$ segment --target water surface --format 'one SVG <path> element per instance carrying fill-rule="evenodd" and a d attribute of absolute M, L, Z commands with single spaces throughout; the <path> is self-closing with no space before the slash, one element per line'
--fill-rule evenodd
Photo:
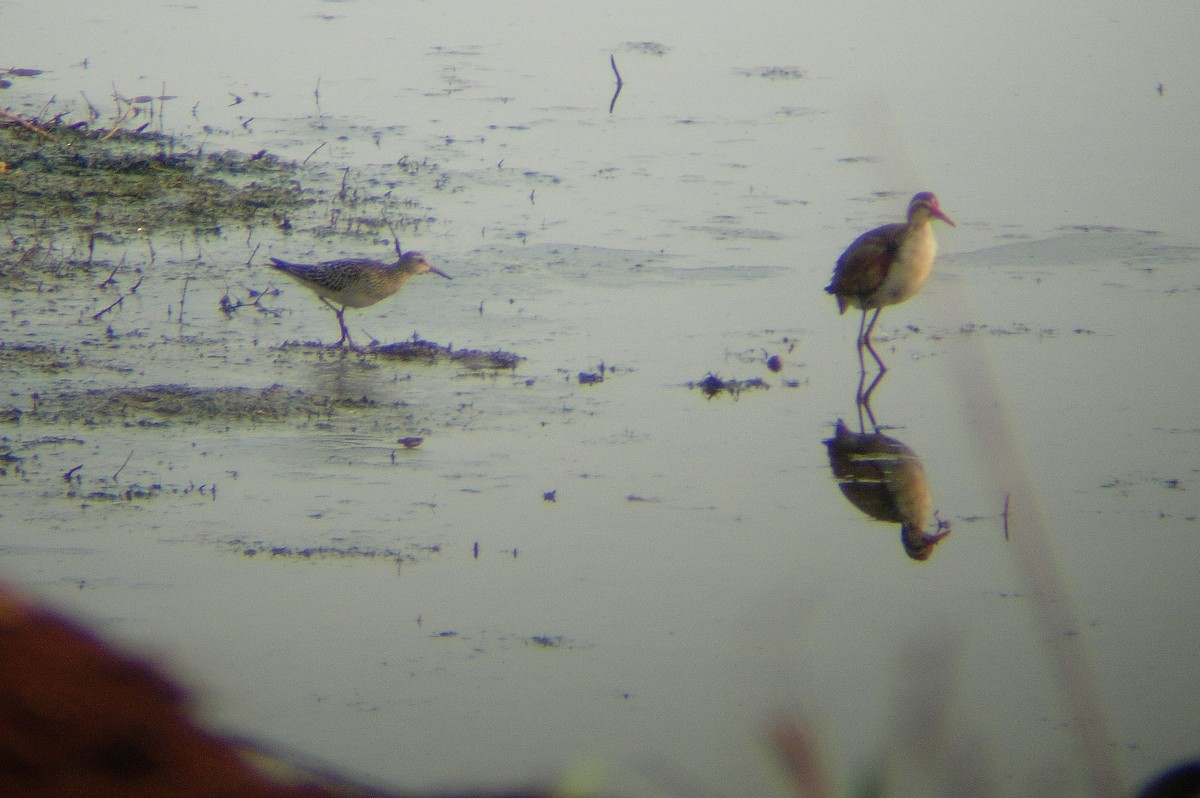
<path fill-rule="evenodd" d="M 1198 748 L 1196 433 L 1194 346 L 1200 251 L 1194 230 L 1197 108 L 1194 10 L 1031 4 L 998 12 L 938 3 L 907 11 L 765 2 L 732 16 L 727 6 L 414 3 L 193 4 L 145 8 L 12 2 L 0 6 L 11 65 L 49 70 L 1 95 L 14 112 L 112 110 L 111 94 L 173 94 L 160 123 L 184 145 L 309 158 L 313 191 L 387 194 L 421 223 L 403 234 L 456 280 L 414 280 L 397 298 L 347 316 L 355 336 L 513 350 L 528 358 L 515 370 L 482 375 L 447 365 L 401 365 L 281 343 L 336 339 L 333 316 L 301 288 L 266 274 L 266 255 L 302 260 L 389 253 L 380 236 L 239 228 L 140 245 L 114 244 L 98 256 L 146 270 L 138 295 L 98 322 L 103 297 L 87 283 L 5 291 L 0 340 L 82 352 L 83 369 L 6 369 L 4 404 L 30 410 L 32 393 L 163 384 L 285 388 L 376 402 L 384 412 L 270 424 L 16 424 L 1 431 L 25 470 L 0 479 L 1 576 L 165 662 L 198 690 L 211 723 L 372 782 L 414 789 L 539 782 L 596 760 L 628 794 L 786 794 L 764 731 L 777 713 L 799 711 L 814 724 L 831 772 L 841 781 L 890 755 L 896 770 L 934 749 L 970 778 L 978 795 L 1091 794 L 1088 771 L 1108 765 L 1129 786 Z M 857 426 L 855 318 L 838 316 L 823 288 L 837 254 L 863 229 L 899 218 L 912 191 L 934 189 L 959 227 L 937 229 L 944 255 L 922 295 L 884 314 L 878 329 L 890 371 L 873 396 L 875 419 L 921 458 L 939 514 L 954 530 L 925 563 L 905 557 L 898 526 L 868 520 L 837 489 L 824 444 L 839 417 Z M 152 501 L 80 501 L 60 476 L 82 462 L 82 486 L 163 485 Z M 219 297 L 270 287 L 276 315 L 219 312 Z M 686 385 L 712 373 L 771 386 L 710 399 Z M 1089 753 L 1080 706 L 1096 715 L 1104 740 Z M 626 82 L 612 114 L 613 55 Z M 1004 497 L 1021 497 L 1013 512 L 1005 540 Z M 929 733 L 920 721 L 940 711 L 945 727 Z M 580 384 L 604 362 L 604 382 Z M 187 315 L 175 316 L 187 276 Z"/>

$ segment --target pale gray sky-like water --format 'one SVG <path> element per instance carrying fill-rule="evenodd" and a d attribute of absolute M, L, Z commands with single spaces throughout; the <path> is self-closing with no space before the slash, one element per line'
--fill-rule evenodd
<path fill-rule="evenodd" d="M 607 4 L 410 2 L 125 4 L 0 2 L 4 66 L 48 70 L 0 93 L 0 104 L 18 113 L 112 111 L 111 95 L 170 94 L 161 124 L 187 147 L 270 151 L 318 165 L 326 179 L 405 184 L 399 160 L 430 159 L 447 175 L 444 187 L 412 197 L 429 219 L 408 240 L 456 278 L 412 282 L 398 298 L 347 316 L 355 332 L 515 351 L 528 358 L 514 373 L 479 379 L 448 367 L 375 365 L 277 350 L 282 340 L 336 340 L 332 315 L 297 285 L 279 284 L 281 317 L 219 315 L 215 303 L 228 285 L 261 285 L 266 254 L 300 260 L 368 254 L 361 241 L 239 230 L 160 251 L 137 300 L 106 320 L 128 336 L 93 373 L 5 375 L 4 404 L 22 406 L 31 390 L 167 383 L 288 388 L 399 403 L 395 425 L 427 439 L 392 462 L 395 435 L 337 425 L 68 429 L 26 423 L 0 431 L 17 448 L 54 434 L 83 442 L 36 446 L 28 480 L 0 479 L 0 575 L 164 661 L 196 689 L 213 724 L 376 782 L 409 788 L 525 783 L 599 765 L 618 794 L 786 794 L 764 737 L 776 712 L 799 710 L 814 723 L 831 772 L 844 783 L 874 761 L 916 762 L 912 716 L 935 695 L 946 702 L 947 732 L 933 745 L 1000 795 L 1091 795 L 1087 770 L 1103 759 L 1127 788 L 1200 748 L 1200 674 L 1194 575 L 1199 557 L 1196 387 L 1200 244 L 1195 231 L 1200 11 L 1187 4 L 864 5 Z M 958 227 L 937 227 L 942 255 L 926 290 L 879 321 L 889 373 L 874 397 L 876 420 L 920 457 L 939 512 L 955 529 L 924 564 L 905 558 L 896 526 L 866 519 L 838 491 L 823 444 L 838 417 L 855 424 L 855 316 L 840 317 L 823 288 L 838 254 L 862 230 L 901 218 L 910 194 L 933 189 Z M 49 299 L 35 292 L 1 293 L 0 340 L 76 347 L 96 335 L 84 286 Z M 220 484 L 217 501 L 190 492 L 135 507 L 91 507 L 61 497 L 61 472 L 83 460 L 89 473 L 111 473 L 132 450 L 126 480 Z M 404 549 L 416 560 L 248 558 L 243 544 Z M 1060 668 L 1078 666 L 1105 741 L 1090 761 Z M 711 371 L 772 386 L 710 401 L 684 386 Z M 189 272 L 190 334 L 210 344 L 199 358 L 164 311 Z M 1003 497 L 1023 489 L 1042 513 L 1004 541 Z M 1045 625 L 1038 590 L 1064 598 L 1070 630 Z M 618 370 L 601 385 L 577 383 L 602 360 Z M 612 54 L 626 83 L 612 115 Z M 784 357 L 779 376 L 762 365 L 768 352 Z"/>

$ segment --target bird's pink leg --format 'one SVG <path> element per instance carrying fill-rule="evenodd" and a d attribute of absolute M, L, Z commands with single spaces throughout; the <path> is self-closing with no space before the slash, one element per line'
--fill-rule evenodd
<path fill-rule="evenodd" d="M 888 369 L 872 345 L 870 338 L 874 327 L 882 309 L 881 307 L 876 309 L 874 314 L 870 322 L 866 327 L 865 332 L 861 332 L 861 323 L 860 326 L 860 364 L 861 362 L 861 347 L 865 346 L 875 360 L 881 373 L 886 372 Z M 866 314 L 866 310 L 863 311 L 863 319 L 865 322 Z"/>

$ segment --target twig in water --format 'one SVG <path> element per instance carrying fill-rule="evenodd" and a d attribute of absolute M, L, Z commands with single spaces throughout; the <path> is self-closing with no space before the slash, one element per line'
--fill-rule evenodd
<path fill-rule="evenodd" d="M 50 132 L 19 116 L 11 113 L 5 110 L 0 109 L 0 117 L 16 123 L 29 130 L 48 138 L 53 138 Z"/>
<path fill-rule="evenodd" d="M 179 324 L 182 329 L 184 322 L 184 314 L 186 294 L 189 283 L 191 279 L 191 275 L 185 275 L 179 306 Z"/>
<path fill-rule="evenodd" d="M 610 63 L 613 71 L 616 77 L 616 88 L 611 100 L 609 109 L 609 113 L 612 114 L 619 95 L 623 87 L 623 80 L 618 70 L 615 60 L 615 55 L 610 54 Z"/>
<path fill-rule="evenodd" d="M 144 274 L 139 276 L 136 282 L 132 285 L 127 293 L 121 295 L 111 304 L 92 316 L 93 321 L 97 321 L 109 312 L 122 305 L 125 297 L 135 294 L 144 279 Z M 110 282 L 116 283 L 112 279 L 111 273 L 109 277 L 101 286 L 102 287 Z"/>
<path fill-rule="evenodd" d="M 1006 493 L 1002 514 L 1004 539 L 1007 541 L 1009 540 L 1009 510 L 1010 494 Z"/>
<path fill-rule="evenodd" d="M 282 314 L 282 310 L 269 308 L 261 304 L 263 297 L 278 294 L 278 289 L 259 291 L 249 288 L 248 295 L 254 297 L 252 301 L 232 300 L 227 289 L 219 303 L 220 309 L 230 319 L 234 311 L 244 307 L 254 307 L 263 313 L 279 318 Z"/>
<path fill-rule="evenodd" d="M 120 131 L 122 124 L 127 121 L 130 116 L 136 113 L 136 109 L 133 102 L 122 97 L 117 91 L 114 83 L 113 88 L 113 97 L 116 102 L 119 110 L 122 102 L 125 102 L 125 109 L 118 117 L 114 123 L 112 129 L 99 140 L 103 142 L 108 141 Z"/>
<path fill-rule="evenodd" d="M 113 474 L 112 479 L 114 483 L 117 483 L 119 475 L 126 466 L 131 459 L 133 455 L 134 451 L 132 449 L 129 454 L 118 470 Z"/>
<path fill-rule="evenodd" d="M 165 81 L 163 81 L 158 99 L 159 101 L 158 120 L 158 131 L 160 136 L 164 136 L 164 130 L 165 102 L 167 98 L 165 86 Z M 151 109 L 153 113 L 153 103 L 151 103 Z"/>
<path fill-rule="evenodd" d="M 115 281 L 113 278 L 119 267 L 119 265 L 114 267 L 108 276 L 103 282 L 99 284 L 98 288 L 104 288 L 109 285 L 115 285 Z M 90 259 L 90 250 L 89 252 L 89 261 Z"/>
<path fill-rule="evenodd" d="M 311 151 L 302 162 L 302 165 L 307 163 L 318 151 L 328 144 L 328 141 L 323 142 Z"/>
<path fill-rule="evenodd" d="M 75 475 L 79 470 L 83 468 L 83 463 L 70 469 L 63 474 L 62 477 L 66 482 L 70 483 Z"/>
<path fill-rule="evenodd" d="M 403 257 L 402 251 L 398 236 L 391 222 L 390 221 L 386 221 L 388 227 L 393 237 L 394 246 L 396 253 L 399 258 Z"/>
<path fill-rule="evenodd" d="M 99 109 L 92 103 L 85 93 L 81 92 L 81 94 L 88 108 L 89 117 L 90 117 L 89 121 L 93 122 L 101 116 Z"/>

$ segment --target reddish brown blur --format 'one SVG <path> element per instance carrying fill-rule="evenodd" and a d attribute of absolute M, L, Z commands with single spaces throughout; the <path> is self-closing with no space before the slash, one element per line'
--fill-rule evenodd
<path fill-rule="evenodd" d="M 84 796 L 91 798 L 212 798 L 322 798 L 385 795 L 330 781 L 318 775 L 285 783 L 269 777 L 247 763 L 235 744 L 202 730 L 190 719 L 187 696 L 151 666 L 114 651 L 98 638 L 62 618 L 19 599 L 11 590 L 0 589 L 0 793 L 25 798 Z"/>

